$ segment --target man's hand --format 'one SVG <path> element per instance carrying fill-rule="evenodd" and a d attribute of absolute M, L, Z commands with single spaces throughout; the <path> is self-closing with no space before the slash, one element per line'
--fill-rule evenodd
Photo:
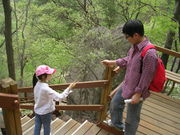
<path fill-rule="evenodd" d="M 115 66 L 116 65 L 116 61 L 114 60 L 104 60 L 100 62 L 106 66 Z"/>
<path fill-rule="evenodd" d="M 131 100 L 132 98 L 131 104 L 136 104 L 140 102 L 141 94 L 140 93 L 136 93 L 132 96 Z"/>
<path fill-rule="evenodd" d="M 120 71 L 120 67 L 118 65 L 113 71 L 116 73 L 118 73 Z"/>

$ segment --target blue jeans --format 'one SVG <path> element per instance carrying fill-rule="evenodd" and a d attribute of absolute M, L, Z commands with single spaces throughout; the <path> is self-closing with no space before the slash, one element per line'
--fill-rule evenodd
<path fill-rule="evenodd" d="M 43 125 L 44 131 L 44 135 L 50 135 L 50 129 L 51 131 L 50 125 L 51 127 L 50 123 L 51 125 L 51 114 L 53 113 L 49 113 L 44 115 L 40 115 L 35 113 L 35 122 L 34 135 L 40 135 L 40 133 L 42 125 Z"/>
<path fill-rule="evenodd" d="M 122 96 L 122 89 L 120 88 L 116 93 L 111 101 L 110 108 L 111 121 L 113 125 L 114 126 L 119 129 L 122 130 L 124 128 L 123 119 L 123 113 L 125 105 L 124 100 L 124 98 Z M 137 103 L 139 104 L 130 104 L 130 102 L 127 106 L 127 114 L 125 122 L 125 131 L 124 135 L 135 135 L 137 130 L 140 119 L 140 113 L 142 106 L 142 102 Z"/>

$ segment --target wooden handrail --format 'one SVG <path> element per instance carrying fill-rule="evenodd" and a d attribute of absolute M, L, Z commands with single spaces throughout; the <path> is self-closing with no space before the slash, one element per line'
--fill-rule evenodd
<path fill-rule="evenodd" d="M 169 55 L 176 56 L 174 57 L 180 58 L 180 53 L 169 49 L 158 46 L 155 46 L 157 50 L 157 51 L 165 53 Z"/>
<path fill-rule="evenodd" d="M 74 88 L 74 89 L 79 88 L 92 88 L 103 87 L 108 84 L 108 80 L 99 80 L 97 81 L 92 81 L 82 82 L 78 82 Z M 51 88 L 56 90 L 61 89 L 66 89 L 69 85 L 71 83 L 65 83 L 67 84 L 62 84 L 50 85 Z M 18 88 L 18 92 L 26 92 L 31 93 L 33 92 L 33 88 L 31 87 L 25 87 L 21 88 Z"/>
<path fill-rule="evenodd" d="M 59 110 L 64 110 L 79 111 L 100 111 L 104 110 L 104 105 L 56 105 L 56 109 Z M 29 109 L 33 110 L 34 106 L 35 105 L 22 105 L 24 104 L 20 105 L 20 108 L 23 109 Z"/>
<path fill-rule="evenodd" d="M 14 94 L 10 94 L 0 93 L 0 107 L 2 108 L 11 109 L 15 109 L 19 107 L 18 95 Z"/>
<path fill-rule="evenodd" d="M 1 90 L 3 93 L 1 93 L 1 105 L 3 108 L 2 107 L 4 121 L 6 130 L 8 135 L 22 135 L 22 130 L 20 116 L 19 102 L 17 92 L 17 83 L 13 80 L 11 78 L 8 78 L 0 80 L 0 84 Z M 6 95 L 8 94 L 12 94 L 10 95 Z M 6 92 L 7 94 L 5 94 Z M 7 106 L 4 106 L 5 105 Z"/>

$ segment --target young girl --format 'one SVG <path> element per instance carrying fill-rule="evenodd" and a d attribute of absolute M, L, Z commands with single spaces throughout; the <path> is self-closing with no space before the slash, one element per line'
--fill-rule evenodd
<path fill-rule="evenodd" d="M 51 114 L 55 109 L 55 102 L 53 101 L 61 101 L 65 98 L 72 92 L 71 89 L 77 84 L 75 83 L 71 83 L 68 88 L 65 89 L 63 93 L 61 93 L 61 94 L 55 91 L 51 88 L 48 85 L 48 81 L 51 80 L 52 74 L 56 72 L 56 69 L 50 68 L 49 66 L 45 65 L 41 65 L 39 66 L 38 66 L 35 73 L 33 77 L 34 96 L 35 103 L 34 107 L 35 117 L 35 124 L 34 135 L 40 135 L 41 128 L 42 124 L 44 128 L 44 135 L 50 135 L 50 130 L 51 130 L 50 126 L 51 120 Z"/>

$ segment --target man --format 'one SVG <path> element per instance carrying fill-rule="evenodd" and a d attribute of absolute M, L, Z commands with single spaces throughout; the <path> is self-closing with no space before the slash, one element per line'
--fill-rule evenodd
<path fill-rule="evenodd" d="M 132 46 L 128 52 L 128 53 L 127 57 L 122 58 L 115 60 L 103 60 L 102 63 L 107 66 L 118 66 L 118 68 L 122 69 L 122 68 L 126 69 L 126 72 L 125 77 L 122 83 L 114 90 L 116 91 L 111 101 L 110 108 L 111 120 L 112 126 L 113 126 L 121 130 L 125 129 L 125 135 L 135 135 L 137 130 L 140 119 L 140 113 L 143 101 L 142 103 L 141 98 L 145 99 L 150 96 L 150 92 L 149 92 L 148 88 L 155 72 L 157 63 L 157 59 L 156 50 L 154 49 L 149 49 L 146 53 L 146 54 L 142 59 L 141 54 L 141 52 L 143 48 L 152 43 L 150 43 L 150 42 L 144 34 L 144 27 L 141 21 L 137 20 L 128 20 L 123 27 L 122 31 L 125 37 L 132 45 Z M 124 102 L 125 99 L 132 99 L 131 104 L 130 102 L 127 106 L 127 114 L 125 122 L 125 127 L 124 129 L 124 125 L 122 121 L 122 117 L 125 103 Z"/>

